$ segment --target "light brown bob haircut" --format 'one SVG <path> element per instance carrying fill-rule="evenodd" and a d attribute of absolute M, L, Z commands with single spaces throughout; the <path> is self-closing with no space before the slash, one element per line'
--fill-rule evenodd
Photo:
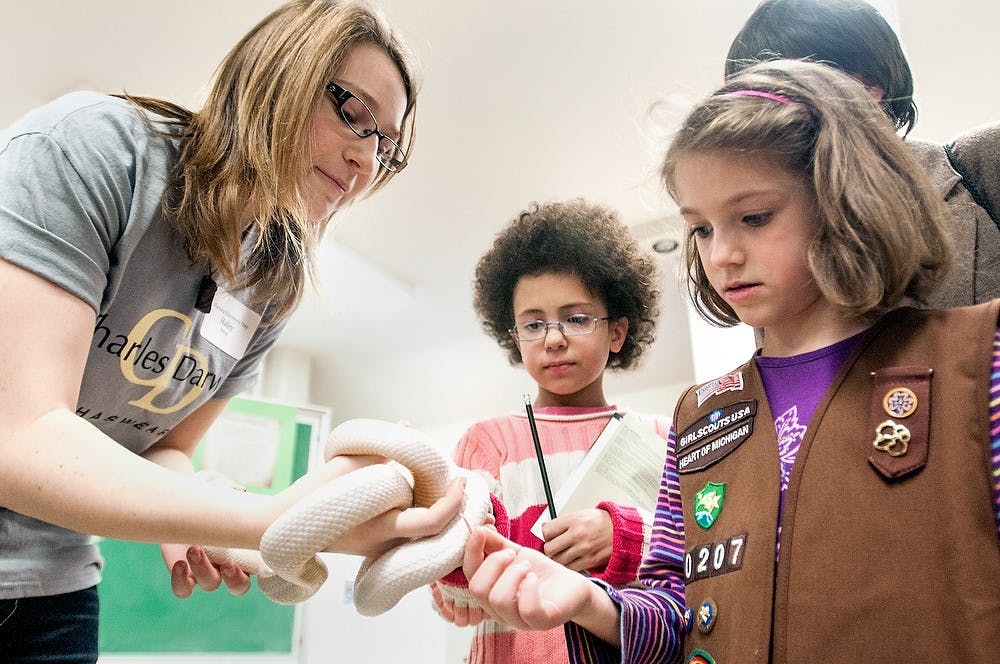
<path fill-rule="evenodd" d="M 676 202 L 675 174 L 677 165 L 687 155 L 732 151 L 770 161 L 802 176 L 811 186 L 817 202 L 816 236 L 808 250 L 808 263 L 820 292 L 851 318 L 872 319 L 905 303 L 923 303 L 951 266 L 951 243 L 945 227 L 943 203 L 926 173 L 880 107 L 857 81 L 829 66 L 795 59 L 760 63 L 743 70 L 689 113 L 668 149 L 660 171 L 668 191 Z M 689 293 L 696 310 L 709 322 L 723 327 L 740 323 L 735 311 L 710 285 L 693 239 L 689 234 L 684 247 Z M 795 103 L 788 104 L 762 97 L 727 94 L 741 89 L 776 94 Z"/>
<path fill-rule="evenodd" d="M 178 230 L 191 261 L 206 261 L 211 269 L 237 288 L 253 288 L 255 303 L 269 302 L 274 321 L 288 315 L 300 301 L 307 272 L 312 275 L 314 254 L 329 220 L 308 219 L 304 195 L 310 170 L 304 158 L 310 151 L 310 119 L 325 94 L 325 85 L 342 66 L 351 48 L 368 42 L 384 49 L 400 70 L 407 96 L 399 143 L 410 155 L 413 142 L 417 89 L 415 57 L 378 9 L 362 0 L 292 0 L 265 17 L 231 49 L 218 68 L 213 85 L 201 110 L 193 112 L 161 99 L 127 97 L 142 108 L 167 118 L 170 132 L 181 139 L 181 156 L 164 200 L 165 214 Z M 250 205 L 259 231 L 252 253 L 241 263 L 239 255 Z M 393 174 L 381 168 L 367 195 L 386 185 Z"/>

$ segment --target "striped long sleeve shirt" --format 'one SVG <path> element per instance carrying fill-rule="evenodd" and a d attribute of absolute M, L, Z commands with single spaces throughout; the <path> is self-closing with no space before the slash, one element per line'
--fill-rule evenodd
<path fill-rule="evenodd" d="M 571 660 L 574 664 L 622 662 L 633 664 L 656 664 L 679 661 L 682 653 L 683 613 L 685 604 L 683 568 L 684 546 L 684 528 L 673 431 L 668 436 L 667 456 L 662 476 L 648 554 L 639 569 L 638 587 L 616 588 L 598 580 L 620 608 L 622 644 L 620 649 L 596 638 L 571 622 L 566 625 L 566 638 Z"/>

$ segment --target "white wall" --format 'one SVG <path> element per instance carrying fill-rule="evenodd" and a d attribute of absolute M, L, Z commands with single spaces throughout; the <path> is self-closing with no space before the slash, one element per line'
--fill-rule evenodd
<path fill-rule="evenodd" d="M 447 624 L 434 613 L 429 592 L 426 588 L 419 589 L 404 597 L 397 606 L 380 616 L 366 617 L 358 615 L 351 601 L 354 579 L 361 559 L 355 556 L 324 554 L 323 558 L 328 565 L 330 576 L 322 588 L 305 606 L 303 661 L 308 664 L 407 662 L 421 664 L 459 664 L 464 652 L 457 659 L 447 657 Z"/>
<path fill-rule="evenodd" d="M 691 341 L 691 350 L 694 367 L 694 382 L 701 383 L 724 374 L 749 360 L 756 348 L 753 329 L 743 324 L 734 327 L 722 328 L 711 325 L 697 315 L 689 305 L 690 313 L 688 318 Z"/>

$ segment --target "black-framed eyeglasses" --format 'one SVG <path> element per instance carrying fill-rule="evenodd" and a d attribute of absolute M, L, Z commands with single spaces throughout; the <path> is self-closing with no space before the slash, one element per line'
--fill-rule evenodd
<path fill-rule="evenodd" d="M 399 144 L 379 130 L 376 118 L 367 105 L 350 91 L 330 80 L 326 85 L 326 89 L 330 94 L 340 113 L 341 117 L 350 129 L 360 138 L 366 138 L 373 135 L 377 136 L 377 147 L 376 156 L 380 164 L 387 170 L 394 173 L 401 171 L 406 165 L 406 154 Z"/>
<path fill-rule="evenodd" d="M 547 322 L 542 320 L 537 320 L 516 324 L 507 331 L 518 341 L 535 341 L 545 338 L 550 327 L 555 326 L 563 336 L 578 336 L 593 333 L 600 321 L 610 320 L 610 317 L 597 317 L 580 314 L 573 314 L 560 320 Z"/>

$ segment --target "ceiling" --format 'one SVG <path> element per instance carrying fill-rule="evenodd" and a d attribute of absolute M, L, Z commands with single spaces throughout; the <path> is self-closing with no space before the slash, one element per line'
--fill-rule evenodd
<path fill-rule="evenodd" d="M 359 416 L 406 420 L 427 427 L 467 421 L 515 408 L 534 386 L 521 369 L 510 368 L 501 352 L 480 330 L 471 305 L 471 279 L 476 261 L 499 228 L 530 202 L 582 196 L 614 206 L 643 242 L 676 234 L 671 208 L 654 175 L 667 133 L 689 103 L 719 84 L 727 45 L 757 1 L 591 0 L 382 0 L 378 3 L 408 39 L 422 61 L 423 77 L 416 147 L 409 168 L 384 191 L 338 216 L 323 249 L 322 287 L 308 296 L 283 335 L 281 346 L 311 360 L 310 401 L 332 407 L 335 421 Z M 0 0 L 0 58 L 9 65 L 0 70 L 0 125 L 6 125 L 29 108 L 73 88 L 161 95 L 196 107 L 214 69 L 228 48 L 256 21 L 280 3 L 273 0 L 174 0 L 168 6 L 131 0 Z M 993 45 L 1000 7 L 995 0 L 877 2 L 895 20 L 915 74 L 920 118 L 914 135 L 943 141 L 965 128 L 1000 118 L 998 62 Z M 677 283 L 675 256 L 660 257 L 664 295 L 658 341 L 639 370 L 608 380 L 609 397 L 693 380 L 689 320 Z"/>

